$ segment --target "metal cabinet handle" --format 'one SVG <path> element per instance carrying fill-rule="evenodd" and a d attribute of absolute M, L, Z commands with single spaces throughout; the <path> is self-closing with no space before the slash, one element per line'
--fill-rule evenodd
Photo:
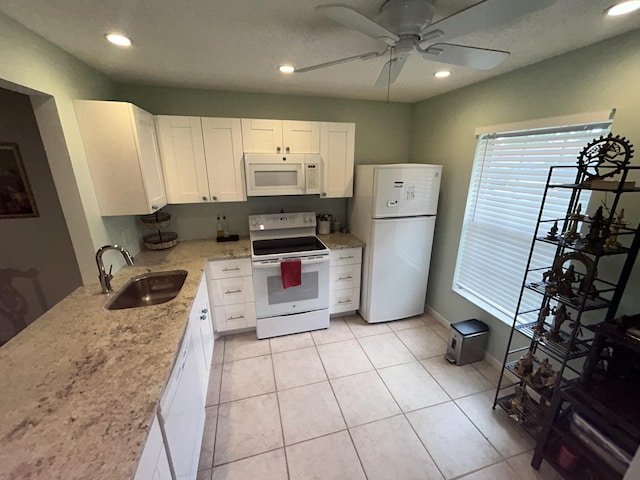
<path fill-rule="evenodd" d="M 322 192 L 321 196 L 324 197 L 328 196 L 327 195 L 326 192 Z"/>
<path fill-rule="evenodd" d="M 285 149 L 286 154 L 287 153 L 290 153 L 290 148 L 288 145 Z"/>
<path fill-rule="evenodd" d="M 238 289 L 234 290 L 226 290 L 224 293 L 225 295 L 230 294 L 241 293 L 242 291 L 241 289 Z"/>
<path fill-rule="evenodd" d="M 158 206 L 156 205 L 151 205 L 152 210 L 158 210 Z"/>
<path fill-rule="evenodd" d="M 281 148 L 279 145 L 276 149 L 277 154 L 278 153 L 281 153 Z"/>
<path fill-rule="evenodd" d="M 352 259 L 355 257 L 353 256 L 340 256 L 339 259 L 341 260 L 348 259 Z"/>
<path fill-rule="evenodd" d="M 354 277 L 350 276 L 342 276 L 337 279 L 339 280 L 344 280 L 351 279 Z"/>
<path fill-rule="evenodd" d="M 207 316 L 203 314 L 204 315 L 201 315 L 200 319 L 202 320 L 206 320 L 207 318 Z"/>
<path fill-rule="evenodd" d="M 223 272 L 234 271 L 238 271 L 241 269 L 238 267 L 230 268 L 226 268 L 226 266 L 223 270 Z"/>
<path fill-rule="evenodd" d="M 202 200 L 205 201 L 209 200 L 208 199 L 207 196 L 202 196 Z"/>
<path fill-rule="evenodd" d="M 237 316 L 231 316 L 227 318 L 228 321 L 231 320 L 241 319 L 245 318 L 244 315 L 241 315 Z"/>
<path fill-rule="evenodd" d="M 219 200 L 218 199 L 218 197 L 216 196 L 212 196 L 212 200 L 215 201 Z"/>
<path fill-rule="evenodd" d="M 339 300 L 337 303 L 339 304 L 343 304 L 350 303 L 353 301 L 350 299 L 346 299 L 348 300 Z"/>
<path fill-rule="evenodd" d="M 202 309 L 202 313 L 205 314 L 209 313 L 208 312 L 208 310 L 209 309 L 206 308 Z"/>

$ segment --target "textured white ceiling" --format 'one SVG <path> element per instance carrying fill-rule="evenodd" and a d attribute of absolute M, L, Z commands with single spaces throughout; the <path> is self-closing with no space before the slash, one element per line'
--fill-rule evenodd
<path fill-rule="evenodd" d="M 122 82 L 252 92 L 263 92 L 379 100 L 386 100 L 387 90 L 372 87 L 386 59 L 380 58 L 349 63 L 311 72 L 284 76 L 276 69 L 279 64 L 290 63 L 299 68 L 348 56 L 384 49 L 384 45 L 357 32 L 351 31 L 315 12 L 315 7 L 335 0 L 188 0 L 0 0 L 0 10 L 53 43 L 114 79 Z M 412 54 L 390 92 L 390 101 L 414 102 L 525 66 L 640 27 L 640 12 L 617 18 L 605 17 L 602 12 L 615 0 L 559 0 L 551 7 L 490 31 L 481 31 L 456 39 L 455 43 L 511 51 L 511 56 L 495 70 L 482 72 L 460 67 L 448 67 L 453 75 L 445 80 L 436 80 L 432 74 L 444 66 Z M 436 4 L 437 14 L 435 20 L 478 2 L 478 0 L 440 0 Z M 107 44 L 103 36 L 107 31 L 118 31 L 128 34 L 134 43 L 131 49 L 118 49 Z M 347 4 L 373 19 L 377 16 L 382 1 L 342 0 Z"/>

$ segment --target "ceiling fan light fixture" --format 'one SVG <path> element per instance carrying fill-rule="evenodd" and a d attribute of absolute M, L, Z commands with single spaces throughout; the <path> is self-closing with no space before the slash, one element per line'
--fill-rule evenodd
<path fill-rule="evenodd" d="M 450 76 L 452 72 L 444 70 L 443 71 L 439 71 L 434 74 L 435 77 L 438 78 L 446 78 Z"/>
<path fill-rule="evenodd" d="M 122 47 L 127 47 L 131 46 L 131 40 L 126 36 L 121 34 L 115 33 L 109 33 L 105 35 L 105 39 L 106 38 L 108 42 L 114 45 Z"/>
<path fill-rule="evenodd" d="M 291 65 L 280 65 L 279 67 L 279 71 L 284 74 L 291 74 L 295 72 L 295 67 L 294 67 Z"/>
<path fill-rule="evenodd" d="M 633 12 L 640 9 L 640 0 L 632 0 L 628 1 L 625 1 L 612 6 L 605 11 L 608 16 L 618 16 Z"/>

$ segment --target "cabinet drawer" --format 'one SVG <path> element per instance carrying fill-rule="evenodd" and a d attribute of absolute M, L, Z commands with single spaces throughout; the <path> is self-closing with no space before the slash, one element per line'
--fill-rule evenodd
<path fill-rule="evenodd" d="M 229 305 L 217 307 L 214 308 L 216 326 L 219 332 L 251 327 L 255 327 L 256 321 L 255 304 L 251 302 L 237 305 Z"/>
<path fill-rule="evenodd" d="M 243 276 L 252 276 L 251 267 L 251 262 L 249 258 L 243 258 L 241 259 L 236 259 L 209 261 L 207 264 L 207 278 L 212 279 L 219 279 Z"/>
<path fill-rule="evenodd" d="M 355 248 L 351 248 L 331 250 L 330 255 L 330 264 L 332 267 L 335 266 L 351 264 L 356 264 L 361 263 L 362 253 L 362 247 L 357 247 Z"/>
<path fill-rule="evenodd" d="M 245 276 L 243 277 L 235 277 L 224 279 L 210 280 L 210 297 L 214 306 L 232 305 L 237 304 L 250 302 L 254 302 L 254 296 L 252 280 L 252 276 Z"/>
<path fill-rule="evenodd" d="M 330 267 L 330 290 L 342 290 L 346 289 L 359 288 L 360 284 L 360 264 L 348 265 L 335 266 Z"/>
<path fill-rule="evenodd" d="M 356 310 L 359 306 L 360 292 L 360 288 L 353 288 L 351 289 L 335 290 L 330 292 L 330 303 L 329 310 L 330 314 L 338 313 Z"/>

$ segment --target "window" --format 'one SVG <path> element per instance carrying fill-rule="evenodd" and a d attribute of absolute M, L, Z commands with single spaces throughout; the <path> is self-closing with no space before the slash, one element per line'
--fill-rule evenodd
<path fill-rule="evenodd" d="M 477 131 L 478 138 L 454 277 L 453 290 L 507 324 L 512 322 L 517 304 L 550 166 L 557 165 L 577 165 L 577 157 L 584 146 L 594 138 L 608 134 L 614 111 L 538 120 L 534 126 L 526 123 L 507 126 L 486 127 Z M 571 191 L 549 191 L 545 209 L 545 218 L 564 218 Z M 532 260 L 532 268 L 551 265 L 555 249 L 551 244 L 546 248 L 536 248 L 536 254 Z M 567 178 L 561 182 L 574 183 L 576 171 L 567 168 Z M 522 307 L 530 302 L 524 297 Z M 554 174 L 554 181 L 561 179 Z"/>

